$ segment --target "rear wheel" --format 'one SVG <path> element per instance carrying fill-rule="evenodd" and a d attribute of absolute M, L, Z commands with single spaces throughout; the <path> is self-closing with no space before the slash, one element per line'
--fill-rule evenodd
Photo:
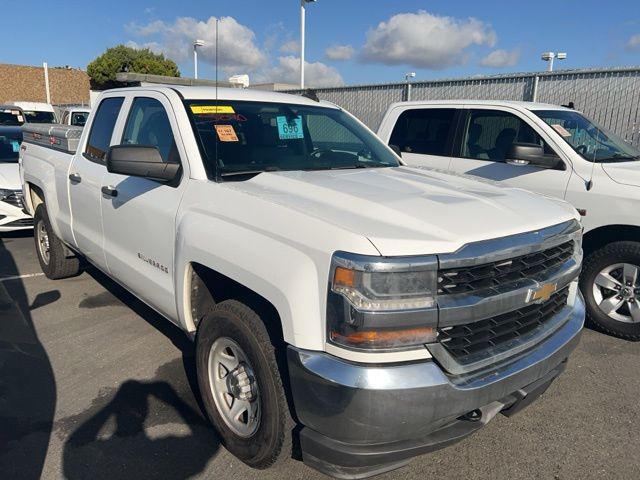
<path fill-rule="evenodd" d="M 61 241 L 52 230 L 47 211 L 44 204 L 40 204 L 36 209 L 34 216 L 34 236 L 37 255 L 42 270 L 47 277 L 51 279 L 58 279 L 70 277 L 78 274 L 80 270 L 80 260 L 75 256 L 69 256 L 66 249 Z"/>
<path fill-rule="evenodd" d="M 262 469 L 269 467 L 278 461 L 290 458 L 292 454 L 292 433 L 294 424 L 289 411 L 275 350 L 265 326 L 259 316 L 247 306 L 235 300 L 227 300 L 216 305 L 203 319 L 199 327 L 196 342 L 197 375 L 201 393 L 208 416 L 219 434 L 223 445 L 233 454 L 251 467 Z"/>
<path fill-rule="evenodd" d="M 587 316 L 589 321 L 605 332 L 624 338 L 635 340 L 640 340 L 640 242 L 624 241 L 610 243 L 588 255 L 585 259 L 580 284 L 587 306 Z"/>

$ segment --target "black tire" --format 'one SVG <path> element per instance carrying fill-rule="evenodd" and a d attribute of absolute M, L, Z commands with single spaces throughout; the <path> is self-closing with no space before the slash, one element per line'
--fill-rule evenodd
<path fill-rule="evenodd" d="M 196 339 L 196 360 L 198 381 L 203 402 L 209 418 L 219 434 L 221 443 L 236 457 L 253 468 L 264 469 L 292 457 L 292 435 L 295 425 L 289 410 L 282 379 L 282 374 L 276 358 L 276 352 L 263 322 L 253 310 L 236 300 L 227 300 L 218 304 L 204 317 L 199 326 Z M 214 400 L 208 370 L 209 357 L 212 345 L 218 338 L 229 338 L 237 343 L 246 355 L 254 373 L 258 385 L 261 414 L 257 430 L 249 437 L 239 436 L 228 427 L 221 415 Z"/>
<path fill-rule="evenodd" d="M 74 256 L 67 256 L 65 248 L 61 241 L 52 230 L 45 204 L 40 204 L 36 209 L 34 216 L 34 237 L 37 256 L 42 270 L 48 279 L 59 279 L 71 277 L 77 275 L 80 270 L 80 261 L 78 257 Z M 40 232 L 41 226 L 48 241 L 48 260 L 44 255 L 43 250 L 47 249 L 39 243 L 44 239 Z"/>
<path fill-rule="evenodd" d="M 593 294 L 594 282 L 598 274 L 608 267 L 618 263 L 628 263 L 640 266 L 640 242 L 628 241 L 621 241 L 607 244 L 586 256 L 583 263 L 583 268 L 580 278 L 580 287 L 585 299 L 587 314 L 587 320 L 591 325 L 604 332 L 618 337 L 630 340 L 640 340 L 640 323 L 628 323 L 612 318 L 600 309 Z"/>

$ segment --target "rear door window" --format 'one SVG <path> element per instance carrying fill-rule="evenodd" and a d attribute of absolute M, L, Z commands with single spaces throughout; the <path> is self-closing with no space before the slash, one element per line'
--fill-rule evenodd
<path fill-rule="evenodd" d="M 85 157 L 90 160 L 99 163 L 104 163 L 105 157 L 110 145 L 111 139 L 116 122 L 125 97 L 112 97 L 103 100 L 100 104 L 96 112 L 87 143 L 85 151 Z"/>
<path fill-rule="evenodd" d="M 450 155 L 450 147 L 455 127 L 454 123 L 455 109 L 449 108 L 430 108 L 428 109 L 413 109 L 405 111 L 399 116 L 391 136 L 389 144 L 398 146 L 402 152 L 445 156 Z"/>

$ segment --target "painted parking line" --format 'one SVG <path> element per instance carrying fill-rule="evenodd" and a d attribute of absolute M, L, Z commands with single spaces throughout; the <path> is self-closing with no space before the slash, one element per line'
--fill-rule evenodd
<path fill-rule="evenodd" d="M 29 278 L 35 277 L 44 276 L 44 273 L 40 272 L 41 273 L 36 273 L 20 275 L 1 277 L 0 278 L 0 282 L 10 281 L 15 280 Z"/>

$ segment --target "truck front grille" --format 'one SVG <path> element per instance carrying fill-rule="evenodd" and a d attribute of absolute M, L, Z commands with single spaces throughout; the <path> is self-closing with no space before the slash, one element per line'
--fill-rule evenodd
<path fill-rule="evenodd" d="M 21 219 L 10 222 L 1 226 L 5 227 L 33 227 L 34 223 L 33 218 L 23 218 L 25 219 Z"/>
<path fill-rule="evenodd" d="M 484 353 L 527 334 L 542 326 L 564 308 L 567 304 L 569 287 L 553 294 L 545 303 L 527 305 L 520 309 L 479 321 L 467 324 L 448 327 L 439 329 L 438 342 L 461 364 L 467 363 L 471 357 L 479 353 Z"/>
<path fill-rule="evenodd" d="M 2 201 L 18 208 L 22 209 L 24 208 L 23 195 L 22 191 L 14 191 L 13 193 L 3 198 Z"/>
<path fill-rule="evenodd" d="M 563 264 L 574 254 L 574 241 L 568 241 L 559 245 L 537 252 L 502 261 L 490 263 L 469 267 L 446 269 L 439 271 L 438 294 L 467 294 L 487 289 L 492 289 L 525 278 L 540 274 Z"/>

